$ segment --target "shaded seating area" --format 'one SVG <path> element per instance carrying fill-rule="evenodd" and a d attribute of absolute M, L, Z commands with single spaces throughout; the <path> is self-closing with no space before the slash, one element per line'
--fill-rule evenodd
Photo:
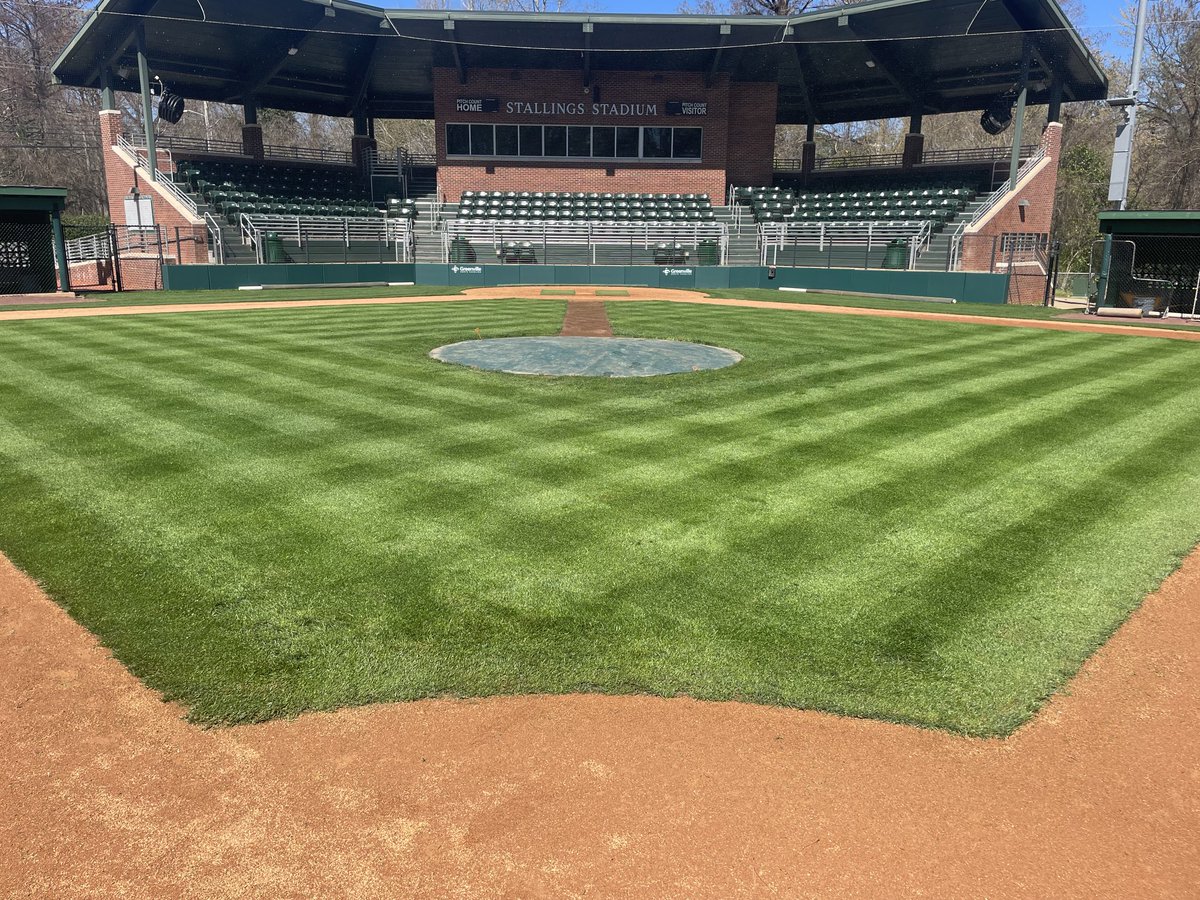
<path fill-rule="evenodd" d="M 458 214 L 459 218 L 478 220 L 552 220 L 617 222 L 634 221 L 700 222 L 716 220 L 709 195 L 688 193 L 623 193 L 466 191 L 461 196 Z"/>
<path fill-rule="evenodd" d="M 217 160 L 180 161 L 174 176 L 177 183 L 203 203 L 210 205 L 214 212 L 231 225 L 236 224 L 242 214 L 255 215 L 352 218 L 413 218 L 416 214 L 415 204 L 391 200 L 384 210 L 372 201 L 353 170 L 344 167 L 322 166 L 284 166 L 252 162 Z"/>

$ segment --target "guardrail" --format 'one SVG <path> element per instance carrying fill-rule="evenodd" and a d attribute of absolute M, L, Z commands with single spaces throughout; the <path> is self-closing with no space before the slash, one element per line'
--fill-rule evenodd
<path fill-rule="evenodd" d="M 214 261 L 220 264 L 225 264 L 225 252 L 223 231 L 219 223 L 207 209 L 203 215 Z"/>
<path fill-rule="evenodd" d="M 693 251 L 699 259 L 701 243 L 710 241 L 716 244 L 717 264 L 724 265 L 728 257 L 728 227 L 725 223 L 707 222 L 653 223 L 599 222 L 566 223 L 558 221 L 486 221 L 453 219 L 446 223 L 443 233 L 443 262 L 464 262 L 451 258 L 456 239 L 488 244 L 503 260 L 505 244 L 515 244 L 536 254 L 540 250 L 543 263 L 552 257 L 551 248 L 575 247 L 587 249 L 588 259 L 582 261 L 594 265 L 609 261 L 601 258 L 625 251 L 653 254 L 662 250 L 660 245 L 669 243 L 671 253 L 676 245 L 690 257 Z"/>
<path fill-rule="evenodd" d="M 867 223 L 834 221 L 817 223 L 776 222 L 762 223 L 758 226 L 758 237 L 761 265 L 778 264 L 781 252 L 789 248 L 795 249 L 804 248 L 832 255 L 832 250 L 861 249 L 864 253 L 864 268 L 870 268 L 868 256 L 872 251 L 883 248 L 893 241 L 903 239 L 907 244 L 907 268 L 914 268 L 918 257 L 928 248 L 934 232 L 930 220 L 918 221 L 878 222 Z"/>
<path fill-rule="evenodd" d="M 114 251 L 111 233 L 106 229 L 91 235 L 65 240 L 64 244 L 68 263 L 78 263 L 94 260 L 104 260 L 112 258 Z"/>
<path fill-rule="evenodd" d="M 200 213 L 194 200 L 173 181 L 173 173 L 176 168 L 170 149 L 164 149 L 168 163 L 169 171 L 165 171 L 161 166 L 156 166 L 154 183 L 160 186 L 185 208 L 194 217 L 200 217 Z M 133 156 L 136 166 L 150 170 L 148 152 L 144 146 L 140 147 L 131 142 L 127 136 L 119 135 L 117 145 Z"/>
<path fill-rule="evenodd" d="M 921 165 L 941 165 L 980 162 L 985 163 L 1008 159 L 1011 154 L 1011 147 L 979 147 L 941 150 L 927 150 L 922 155 Z M 884 153 L 836 155 L 817 158 L 814 162 L 814 170 L 830 170 L 856 168 L 893 168 L 903 165 L 903 154 L 899 152 Z M 799 172 L 803 170 L 802 158 L 775 158 L 774 170 L 785 172 Z M 1025 145 L 1020 148 L 1021 157 L 1026 158 L 1039 150 L 1039 145 Z"/>
<path fill-rule="evenodd" d="M 278 236 L 285 246 L 292 245 L 306 250 L 314 244 L 341 246 L 348 252 L 354 245 L 375 243 L 379 248 L 394 248 L 395 262 L 412 262 L 414 244 L 412 227 L 408 219 L 388 219 L 373 217 L 345 217 L 285 216 L 250 214 L 242 214 L 239 219 L 239 231 L 243 245 L 254 247 L 258 263 L 270 262 L 263 237 L 272 233 Z"/>
<path fill-rule="evenodd" d="M 159 149 L 182 153 L 206 153 L 224 156 L 235 156 L 250 159 L 241 141 L 164 134 L 156 136 L 156 145 Z M 280 145 L 264 145 L 264 157 L 271 160 L 310 162 L 337 165 L 353 165 L 352 151 Z M 126 138 L 140 152 L 145 153 L 145 139 L 143 134 L 135 133 Z"/>
<path fill-rule="evenodd" d="M 1006 179 L 997 189 L 990 194 L 985 202 L 975 213 L 967 224 L 968 228 L 980 221 L 996 207 L 1011 190 L 1010 180 Z M 1018 169 L 1016 180 L 1018 184 L 1046 155 L 1045 147 L 1040 147 Z"/>

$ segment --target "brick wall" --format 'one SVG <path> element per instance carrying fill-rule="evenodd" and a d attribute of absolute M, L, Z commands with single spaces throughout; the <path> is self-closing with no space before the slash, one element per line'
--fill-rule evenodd
<path fill-rule="evenodd" d="M 729 88 L 729 106 L 727 136 L 728 157 L 727 176 L 729 184 L 740 186 L 772 185 L 774 176 L 774 153 L 778 87 L 776 83 L 732 83 Z"/>
<path fill-rule="evenodd" d="M 456 69 L 434 69 L 434 89 L 439 186 L 446 200 L 456 202 L 464 190 L 515 190 L 708 193 L 715 203 L 723 203 L 728 175 L 728 149 L 732 135 L 739 155 L 754 159 L 735 168 L 738 176 L 769 182 L 775 125 L 775 85 L 730 85 L 727 75 L 718 76 L 708 88 L 701 73 L 594 72 L 592 89 L 585 90 L 582 71 L 469 70 L 466 84 L 460 84 Z M 452 122 L 510 124 L 653 125 L 704 128 L 702 158 L 698 162 L 611 160 L 465 160 L 446 157 L 445 125 Z M 583 115 L 548 115 L 506 113 L 506 101 L 583 103 Z M 620 117 L 593 113 L 592 102 L 609 103 L 656 104 L 657 115 Z M 668 100 L 707 101 L 706 116 L 666 116 L 665 105 Z M 500 101 L 500 111 L 466 113 L 455 110 L 458 98 L 494 98 Z M 746 105 L 731 115 L 730 101 Z"/>
<path fill-rule="evenodd" d="M 110 221 L 119 226 L 134 224 L 126 221 L 124 201 L 135 184 L 141 194 L 152 196 L 155 223 L 164 228 L 167 238 L 174 244 L 176 234 L 179 234 L 179 262 L 186 263 L 208 263 L 207 230 L 203 224 L 198 224 L 175 209 L 162 194 L 162 190 L 144 177 L 144 171 L 136 171 L 116 150 L 118 139 L 125 129 L 123 117 L 119 111 L 106 110 L 100 113 L 101 145 L 103 149 L 106 184 Z M 160 155 L 159 168 L 162 173 L 174 170 L 166 154 Z M 126 287 L 131 288 L 131 280 L 123 278 Z M 149 278 L 138 278 L 136 282 L 148 282 Z M 161 282 L 157 275 L 153 281 Z"/>
<path fill-rule="evenodd" d="M 1052 222 L 1061 148 L 1062 123 L 1049 123 L 1043 133 L 1042 145 L 1046 152 L 1046 165 L 989 215 L 976 230 L 964 234 L 962 257 L 962 269 L 969 271 L 987 271 L 992 266 L 994 253 L 996 262 L 1005 262 L 1001 257 L 1001 239 L 1005 233 L 1024 233 L 1049 234 Z M 1028 201 L 1028 206 L 1022 208 L 1021 201 Z"/>

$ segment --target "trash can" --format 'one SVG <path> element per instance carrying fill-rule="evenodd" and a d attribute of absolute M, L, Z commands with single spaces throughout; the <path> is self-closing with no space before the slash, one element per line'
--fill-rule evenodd
<path fill-rule="evenodd" d="M 476 261 L 475 251 L 468 240 L 464 237 L 458 236 L 451 241 L 449 255 L 451 263 L 470 263 Z"/>
<path fill-rule="evenodd" d="M 907 269 L 908 263 L 908 241 L 904 239 L 895 239 L 888 243 L 882 267 L 886 269 Z"/>
<path fill-rule="evenodd" d="M 265 263 L 272 264 L 286 263 L 287 257 L 284 248 L 283 242 L 278 233 L 272 232 L 267 232 L 263 237 L 264 249 L 263 258 Z"/>
<path fill-rule="evenodd" d="M 699 242 L 697 250 L 697 261 L 700 266 L 715 266 L 719 264 L 720 258 L 719 250 L 717 241 L 708 239 Z"/>

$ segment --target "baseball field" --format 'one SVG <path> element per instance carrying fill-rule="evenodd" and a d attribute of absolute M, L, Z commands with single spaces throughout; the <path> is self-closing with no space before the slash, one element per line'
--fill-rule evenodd
<path fill-rule="evenodd" d="M 1200 346 L 1193 342 L 941 322 L 643 302 L 606 304 L 616 334 L 717 343 L 746 357 L 730 369 L 649 379 L 532 379 L 447 366 L 427 356 L 435 346 L 476 337 L 556 333 L 567 304 L 553 298 L 5 322 L 0 334 L 0 548 L 150 687 L 185 706 L 193 722 L 217 725 L 258 721 L 344 706 L 428 697 L 589 692 L 731 699 L 909 723 L 974 735 L 1006 735 L 1028 720 L 1180 562 L 1200 537 Z"/>

